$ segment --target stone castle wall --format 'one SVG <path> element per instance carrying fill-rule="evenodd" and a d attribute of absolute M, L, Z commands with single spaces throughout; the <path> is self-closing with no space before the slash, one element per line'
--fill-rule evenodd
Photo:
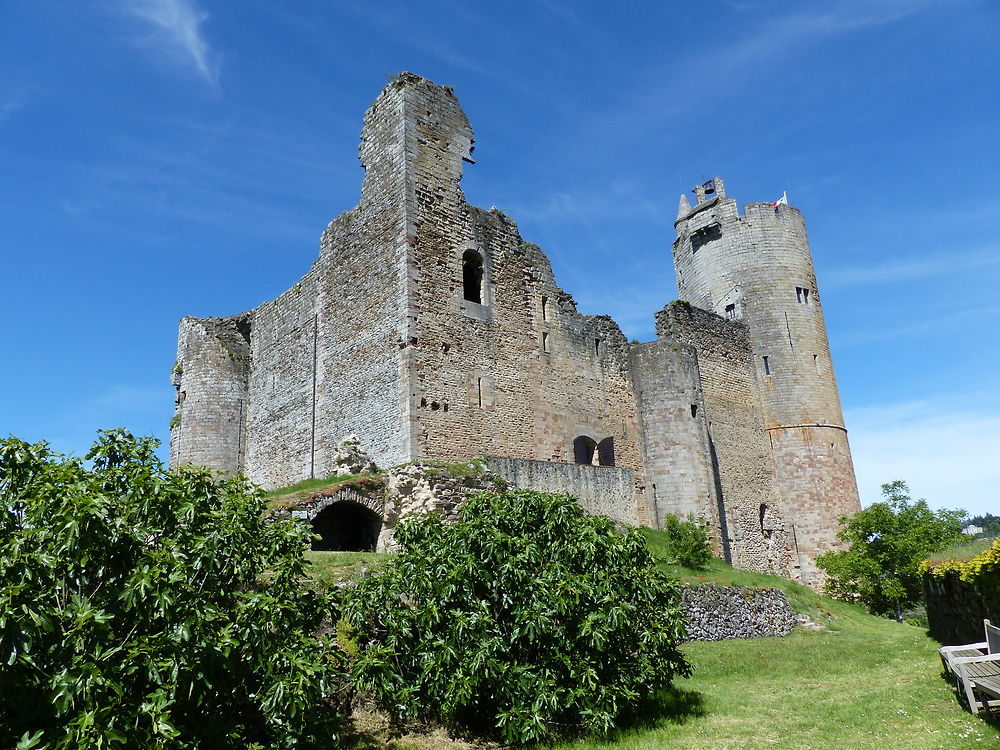
<path fill-rule="evenodd" d="M 721 500 L 714 474 L 697 351 L 686 344 L 662 340 L 632 346 L 630 366 L 641 419 L 645 472 L 645 505 L 650 525 L 660 528 L 667 513 L 685 517 L 691 513 L 710 524 L 713 539 L 721 541 L 724 536 L 719 514 Z M 723 555 L 721 544 L 716 553 Z"/>
<path fill-rule="evenodd" d="M 664 340 L 684 343 L 696 350 L 710 442 L 710 458 L 718 495 L 723 498 L 720 535 L 728 559 L 736 566 L 757 571 L 790 575 L 792 570 L 783 512 L 775 484 L 774 467 L 764 426 L 749 334 L 746 326 L 684 303 L 674 302 L 656 315 L 657 335 Z"/>
<path fill-rule="evenodd" d="M 539 248 L 523 241 L 513 220 L 495 210 L 485 211 L 468 205 L 460 188 L 462 160 L 468 156 L 472 133 L 451 92 L 422 80 L 406 87 L 411 100 L 408 142 L 412 142 L 410 219 L 413 231 L 409 270 L 412 343 L 409 349 L 412 421 L 418 447 L 414 458 L 459 460 L 487 454 L 534 460 L 574 461 L 574 439 L 585 436 L 604 444 L 607 459 L 641 473 L 635 401 L 627 367 L 627 340 L 610 318 L 580 316 L 571 297 L 556 285 L 549 262 Z M 472 253 L 482 259 L 483 273 L 477 301 L 466 298 L 462 261 Z"/>
<path fill-rule="evenodd" d="M 839 517 L 861 509 L 838 395 L 805 224 L 801 213 L 791 206 L 766 203 L 747 204 L 741 217 L 735 201 L 726 197 L 724 184 L 717 178 L 710 184 L 716 191 L 711 197 L 696 188 L 697 202 L 693 208 L 682 200 L 676 225 L 677 235 L 673 253 L 681 298 L 698 307 L 748 325 L 752 365 L 774 467 L 774 479 L 803 580 L 816 579 L 815 556 L 838 545 L 835 535 Z"/>
<path fill-rule="evenodd" d="M 482 210 L 467 204 L 460 185 L 464 162 L 471 161 L 473 132 L 452 91 L 410 73 L 392 80 L 366 113 L 359 154 L 365 173 L 360 203 L 331 222 L 322 236 L 319 257 L 298 284 L 277 298 L 236 317 L 182 320 L 174 380 L 179 396 L 171 437 L 171 463 L 201 463 L 225 472 L 241 471 L 268 489 L 335 473 L 340 438 L 355 433 L 364 451 L 382 468 L 422 459 L 453 461 L 489 455 L 522 461 L 517 471 L 543 488 L 565 487 L 619 520 L 661 527 L 666 514 L 695 514 L 710 523 L 721 553 L 739 566 L 793 575 L 792 550 L 797 550 L 807 573 L 814 554 L 828 547 L 840 516 L 858 503 L 803 221 L 795 209 L 751 203 L 742 218 L 718 179 L 718 196 L 709 198 L 702 187 L 694 208 L 682 200 L 674 256 L 680 289 L 693 305 L 670 307 L 658 317 L 658 341 L 631 345 L 610 317 L 580 315 L 571 296 L 558 286 L 545 253 L 522 239 L 513 220 L 495 209 Z M 598 473 L 563 465 L 581 462 L 620 467 L 613 489 L 591 481 Z M 588 500 L 595 487 L 609 495 Z"/>
<path fill-rule="evenodd" d="M 250 367 L 249 322 L 246 317 L 227 319 L 199 319 L 187 317 L 180 321 L 178 340 L 177 358 L 171 373 L 171 381 L 176 390 L 174 416 L 171 422 L 170 465 L 190 464 L 208 466 L 230 474 L 241 470 L 245 447 L 243 424 L 248 400 L 248 380 Z"/>

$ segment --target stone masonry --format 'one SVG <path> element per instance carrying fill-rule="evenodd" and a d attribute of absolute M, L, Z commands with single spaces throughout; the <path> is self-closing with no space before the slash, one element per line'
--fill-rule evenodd
<path fill-rule="evenodd" d="M 468 205 L 459 182 L 473 147 L 473 132 L 451 89 L 405 72 L 387 85 L 365 115 L 359 156 L 365 172 L 359 205 L 333 220 L 322 235 L 319 256 L 300 282 L 274 300 L 232 318 L 182 319 L 172 380 L 178 392 L 171 428 L 171 464 L 194 463 L 243 474 L 268 489 L 335 474 L 344 460 L 343 435 L 358 436 L 358 448 L 383 468 L 420 460 L 465 461 L 482 455 L 504 460 L 513 485 L 575 490 L 587 508 L 625 522 L 659 527 L 667 513 L 698 516 L 711 526 L 718 552 L 738 566 L 815 581 L 814 556 L 835 545 L 838 516 L 860 507 L 802 217 L 792 207 L 750 203 L 742 217 L 718 178 L 695 189 L 695 206 L 682 199 L 673 256 L 683 299 L 657 314 L 657 341 L 631 345 L 611 317 L 580 315 L 571 296 L 558 286 L 542 249 L 522 239 L 511 217 Z"/>

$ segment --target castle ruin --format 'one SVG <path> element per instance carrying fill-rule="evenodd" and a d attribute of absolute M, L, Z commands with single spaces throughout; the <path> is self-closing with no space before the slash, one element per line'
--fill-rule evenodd
<path fill-rule="evenodd" d="M 610 316 L 581 316 L 571 296 L 556 285 L 550 263 L 540 248 L 522 239 L 512 218 L 467 204 L 460 185 L 464 161 L 471 161 L 473 132 L 451 89 L 405 72 L 387 85 L 365 115 L 359 155 L 365 172 L 359 205 L 333 220 L 322 235 L 319 257 L 299 283 L 274 300 L 234 317 L 182 319 L 172 380 L 178 392 L 170 442 L 171 465 L 196 464 L 246 476 L 268 489 L 331 474 L 342 437 L 357 434 L 365 451 L 382 468 L 425 459 L 454 461 L 489 455 L 491 467 L 519 486 L 572 491 L 588 509 L 628 523 L 660 527 L 668 514 L 695 514 L 709 523 L 720 553 L 737 566 L 816 583 L 815 556 L 836 545 L 837 518 L 861 508 L 803 218 L 789 204 L 749 203 L 741 213 L 719 177 L 695 188 L 695 204 L 681 197 L 673 253 L 681 299 L 656 314 L 656 341 L 630 344 Z"/>

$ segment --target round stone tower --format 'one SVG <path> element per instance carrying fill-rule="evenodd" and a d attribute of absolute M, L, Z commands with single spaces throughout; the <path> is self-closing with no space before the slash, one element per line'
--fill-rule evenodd
<path fill-rule="evenodd" d="M 682 196 L 676 223 L 677 238 L 673 250 L 680 298 L 724 317 L 738 319 L 749 326 L 765 424 L 774 459 L 776 483 L 786 522 L 790 525 L 803 581 L 816 581 L 815 557 L 837 545 L 838 518 L 861 509 L 828 343 L 822 311 L 803 215 L 785 202 L 747 204 L 741 217 L 735 200 L 727 198 L 722 179 L 716 178 L 694 188 L 695 205 Z"/>

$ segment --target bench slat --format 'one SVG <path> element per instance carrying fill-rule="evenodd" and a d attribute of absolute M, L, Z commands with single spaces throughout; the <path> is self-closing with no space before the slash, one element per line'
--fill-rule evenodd
<path fill-rule="evenodd" d="M 983 677 L 1000 677 L 1000 665 L 995 662 L 991 663 L 985 662 L 972 662 L 965 665 L 965 671 L 969 676 L 978 678 Z"/>

